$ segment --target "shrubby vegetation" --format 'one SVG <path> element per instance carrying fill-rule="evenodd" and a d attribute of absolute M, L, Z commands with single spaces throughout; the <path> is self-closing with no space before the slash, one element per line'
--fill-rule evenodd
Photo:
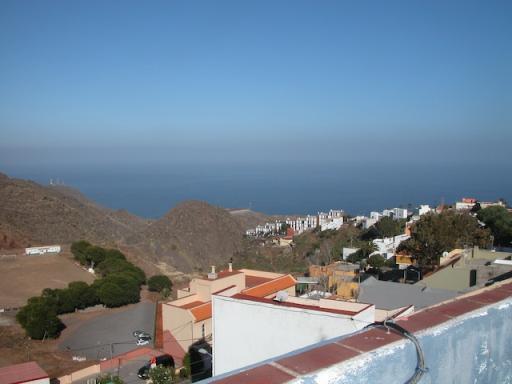
<path fill-rule="evenodd" d="M 170 294 L 170 292 L 172 288 L 172 283 L 170 279 L 166 276 L 164 275 L 156 275 L 151 277 L 148 281 L 148 287 L 150 291 L 158 292 L 162 292 L 164 290 L 168 290 Z"/>
<path fill-rule="evenodd" d="M 404 251 L 409 253 L 416 257 L 418 264 L 422 267 L 432 267 L 439 264 L 439 259 L 443 252 L 451 250 L 455 248 L 463 248 L 466 246 L 475 246 L 486 247 L 490 245 L 490 231 L 481 227 L 476 218 L 467 213 L 462 213 L 451 210 L 436 214 L 430 213 L 422 216 L 419 221 L 415 223 L 411 230 L 411 238 L 403 242 L 398 246 L 397 251 Z"/>
<path fill-rule="evenodd" d="M 149 374 L 150 379 L 152 383 L 157 384 L 170 384 L 175 383 L 176 376 L 174 370 L 170 368 L 162 366 L 157 366 L 150 369 Z"/>
<path fill-rule="evenodd" d="M 491 231 L 494 238 L 494 244 L 502 246 L 511 247 L 512 245 L 512 214 L 506 208 L 498 206 L 492 206 L 490 207 L 478 210 L 477 215 L 478 219 L 485 223 L 485 224 Z"/>
<path fill-rule="evenodd" d="M 137 303 L 140 299 L 140 286 L 145 283 L 146 277 L 143 271 L 128 261 L 120 251 L 113 249 L 106 249 L 92 245 L 85 241 L 79 241 L 72 244 L 71 250 L 76 260 L 87 266 L 95 265 L 100 278 L 90 285 L 84 282 L 71 282 L 66 289 L 53 289 L 47 288 L 43 290 L 41 296 L 29 299 L 26 306 L 19 311 L 17 319 L 30 337 L 35 339 L 50 338 L 58 337 L 64 326 L 56 315 L 73 312 L 78 309 L 82 309 L 99 304 L 103 304 L 108 307 L 117 307 L 131 303 Z"/>

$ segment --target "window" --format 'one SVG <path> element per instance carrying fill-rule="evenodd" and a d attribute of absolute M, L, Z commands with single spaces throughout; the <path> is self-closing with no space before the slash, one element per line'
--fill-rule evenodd
<path fill-rule="evenodd" d="M 205 338 L 205 324 L 203 323 L 201 327 L 202 337 L 203 338 Z"/>

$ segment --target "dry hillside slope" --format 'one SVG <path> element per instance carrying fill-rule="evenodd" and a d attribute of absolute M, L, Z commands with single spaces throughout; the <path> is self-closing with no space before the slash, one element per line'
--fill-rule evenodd
<path fill-rule="evenodd" d="M 124 210 L 114 211 L 103 207 L 91 201 L 75 189 L 61 186 L 43 186 L 33 182 L 11 178 L 0 173 L 0 249 L 18 248 L 26 246 L 54 243 L 69 244 L 77 240 L 84 239 L 95 244 L 120 248 L 136 263 L 150 273 L 154 273 L 154 268 L 165 265 L 183 272 L 206 271 L 210 265 L 225 265 L 231 257 L 242 250 L 243 236 L 246 228 L 265 222 L 267 216 L 247 210 L 230 211 L 198 201 L 187 201 L 178 205 L 158 220 L 148 220 L 134 215 Z"/>

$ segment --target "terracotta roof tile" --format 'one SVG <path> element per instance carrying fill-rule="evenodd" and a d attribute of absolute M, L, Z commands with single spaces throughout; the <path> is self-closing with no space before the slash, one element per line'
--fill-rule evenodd
<path fill-rule="evenodd" d="M 278 384 L 285 383 L 294 378 L 294 377 L 271 365 L 263 365 L 231 376 L 221 379 L 213 380 L 213 383 L 220 384 L 237 384 L 241 383 L 248 384 Z"/>
<path fill-rule="evenodd" d="M 190 309 L 190 310 L 195 319 L 196 322 L 202 321 L 212 317 L 212 307 L 211 302 L 208 302 L 204 304 Z"/>
<path fill-rule="evenodd" d="M 258 297 L 265 297 L 294 286 L 296 285 L 296 280 L 290 275 L 286 275 L 272 280 L 251 288 L 246 289 L 241 293 L 248 295 Z"/>
<path fill-rule="evenodd" d="M 245 284 L 247 288 L 251 288 L 256 286 L 270 281 L 273 280 L 272 278 L 268 278 L 255 276 L 247 275 L 246 273 L 245 278 Z"/>

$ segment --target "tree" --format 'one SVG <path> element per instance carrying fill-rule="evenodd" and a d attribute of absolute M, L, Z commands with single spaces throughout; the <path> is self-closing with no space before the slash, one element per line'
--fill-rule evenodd
<path fill-rule="evenodd" d="M 151 277 L 148 281 L 148 287 L 150 291 L 158 292 L 162 292 L 163 289 L 166 289 L 171 290 L 172 286 L 172 282 L 171 281 L 167 276 L 163 275 L 156 275 Z"/>
<path fill-rule="evenodd" d="M 485 223 L 492 233 L 495 245 L 507 246 L 511 246 L 512 238 L 512 214 L 506 208 L 499 206 L 491 206 L 486 208 L 479 210 L 477 214 L 478 219 Z"/>
<path fill-rule="evenodd" d="M 25 330 L 28 336 L 33 339 L 54 338 L 58 337 L 60 333 L 65 327 L 64 325 L 57 316 L 57 311 L 53 302 L 43 297 L 36 297 L 29 299 L 29 300 L 26 306 L 25 306 L 17 313 L 16 318 L 17 320 Z"/>
<path fill-rule="evenodd" d="M 131 303 L 137 303 L 140 299 L 140 289 L 138 283 L 131 275 L 124 273 L 116 273 L 118 274 L 113 274 L 106 277 L 93 283 L 93 286 L 97 294 L 100 301 L 108 307 L 116 307 Z"/>
<path fill-rule="evenodd" d="M 96 383 L 99 384 L 124 384 L 124 381 L 118 376 L 117 376 L 110 374 L 106 374 L 96 378 Z"/>
<path fill-rule="evenodd" d="M 171 384 L 175 382 L 175 374 L 174 370 L 167 367 L 161 366 L 157 366 L 149 370 L 149 375 L 150 379 L 153 384 Z"/>
<path fill-rule="evenodd" d="M 92 246 L 91 245 L 90 243 L 84 240 L 82 240 L 72 243 L 71 247 L 71 251 L 75 259 L 84 265 L 87 264 L 87 255 L 86 257 L 87 249 Z"/>
<path fill-rule="evenodd" d="M 386 263 L 386 259 L 381 255 L 380 254 L 377 254 L 370 256 L 368 260 L 368 264 L 372 267 L 378 269 L 382 268 L 385 264 Z"/>
<path fill-rule="evenodd" d="M 396 220 L 390 217 L 382 217 L 376 224 L 372 226 L 362 233 L 361 238 L 363 240 L 372 240 L 378 238 L 390 237 L 397 236 L 403 233 L 405 228 L 406 220 L 402 219 Z"/>
<path fill-rule="evenodd" d="M 415 223 L 411 229 L 411 238 L 401 243 L 397 248 L 397 252 L 404 251 L 411 254 L 417 259 L 418 263 L 421 267 L 432 267 L 439 264 L 439 259 L 443 252 L 458 248 L 463 248 L 467 246 L 487 246 L 490 241 L 490 230 L 480 228 L 478 220 L 466 212 L 458 212 L 450 210 L 437 214 L 431 213 L 423 215 L 418 222 Z"/>

